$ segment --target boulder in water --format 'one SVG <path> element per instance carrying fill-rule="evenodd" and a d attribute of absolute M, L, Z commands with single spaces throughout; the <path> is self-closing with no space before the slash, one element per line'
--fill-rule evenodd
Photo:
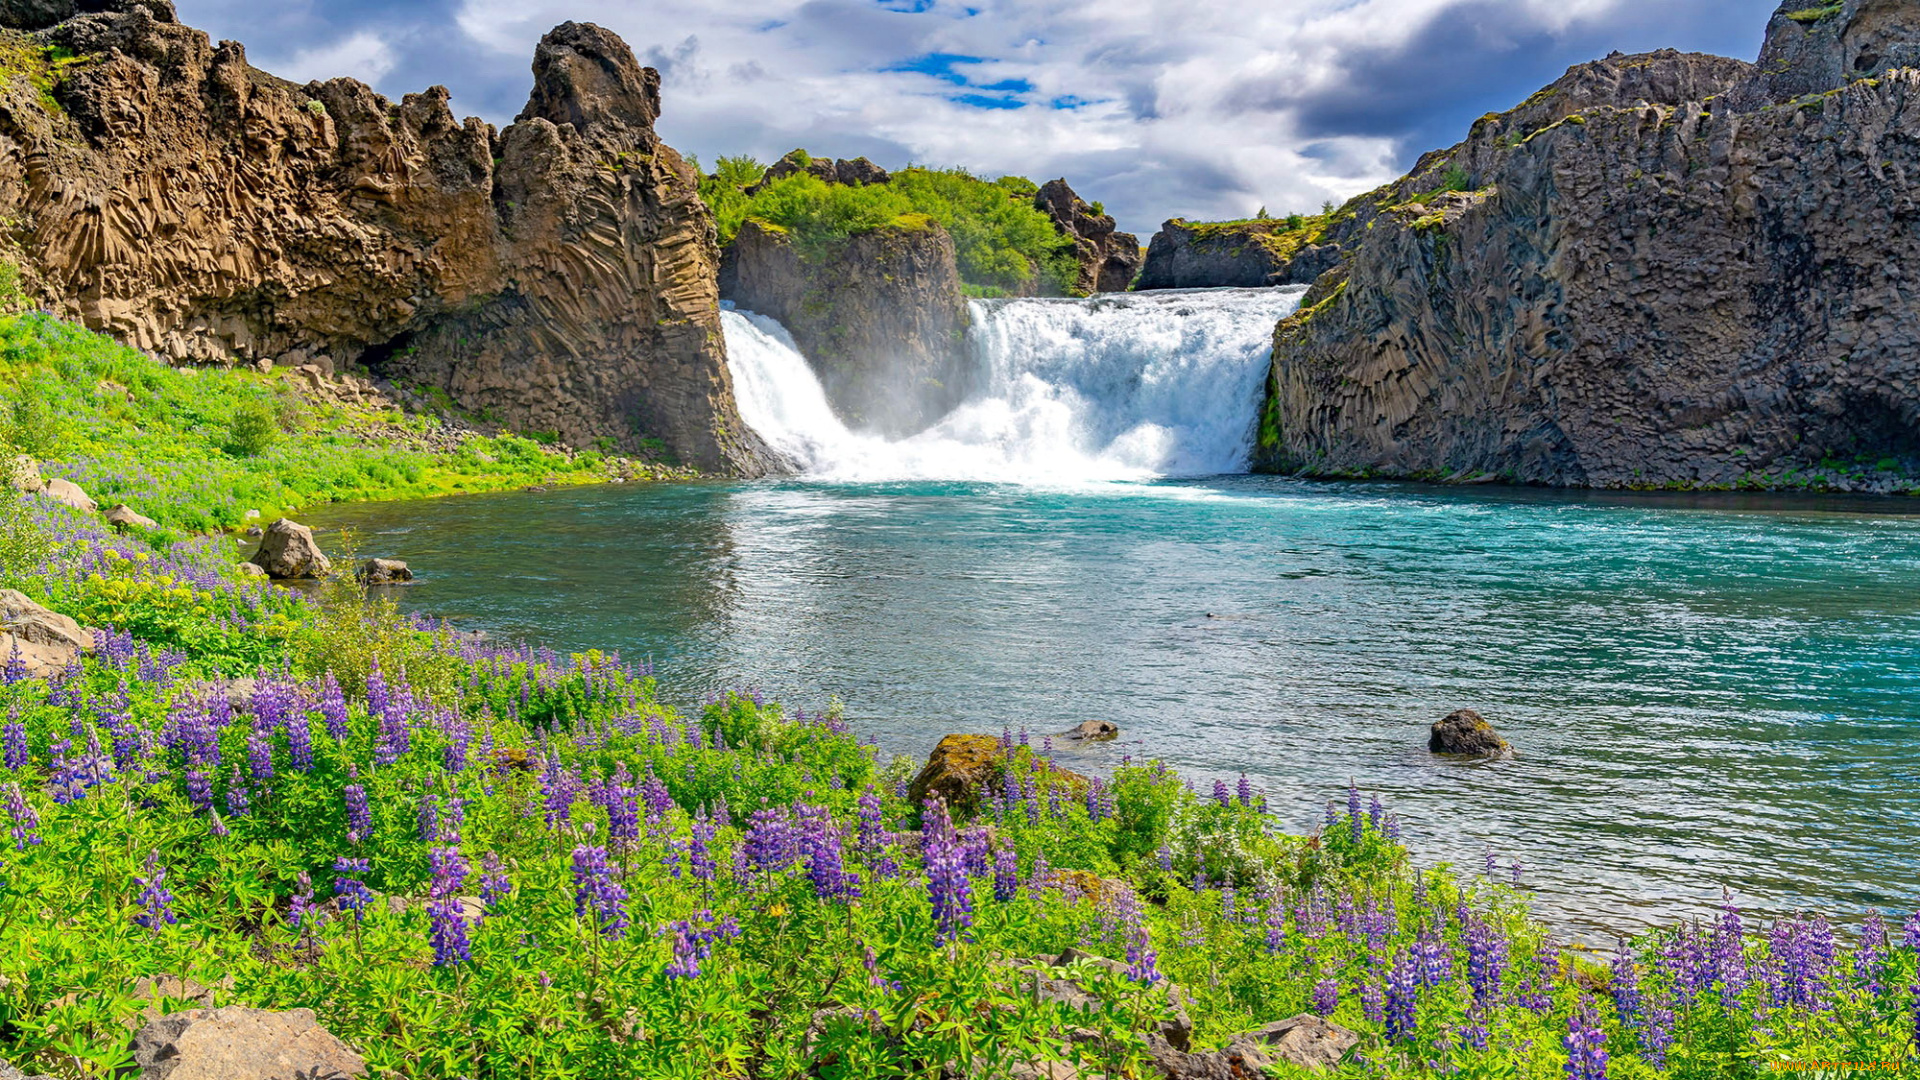
<path fill-rule="evenodd" d="M 1513 749 L 1477 711 L 1470 709 L 1458 709 L 1433 724 L 1430 733 L 1429 748 L 1432 753 L 1482 758 L 1510 759 L 1515 756 Z"/>
<path fill-rule="evenodd" d="M 1105 741 L 1117 738 L 1120 732 L 1117 725 L 1107 720 L 1086 720 L 1061 734 L 1064 738 L 1077 741 Z"/>
<path fill-rule="evenodd" d="M 413 576 L 407 563 L 400 560 L 373 558 L 365 561 L 356 572 L 357 579 L 362 583 L 368 585 L 389 585 L 413 581 Z"/>

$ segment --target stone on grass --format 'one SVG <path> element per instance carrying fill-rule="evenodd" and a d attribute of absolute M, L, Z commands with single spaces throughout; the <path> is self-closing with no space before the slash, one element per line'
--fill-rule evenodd
<path fill-rule="evenodd" d="M 236 565 L 236 570 L 242 578 L 265 578 L 267 574 L 264 568 L 252 562 L 241 562 Z"/>
<path fill-rule="evenodd" d="M 1283 1063 L 1310 1069 L 1323 1069 L 1337 1064 L 1360 1039 L 1356 1033 L 1311 1014 L 1302 1014 L 1232 1036 L 1223 1049 L 1202 1053 L 1187 1053 L 1175 1047 L 1157 1034 L 1149 1033 L 1146 1038 L 1149 1053 L 1164 1080 L 1245 1080 L 1268 1075 L 1271 1066 Z"/>
<path fill-rule="evenodd" d="M 158 526 L 156 521 L 138 513 L 125 504 L 117 504 L 106 513 L 106 520 L 112 525 L 121 530 L 132 528 L 152 529 Z"/>
<path fill-rule="evenodd" d="M 1458 709 L 1432 725 L 1428 747 L 1432 753 L 1482 758 L 1507 759 L 1514 757 L 1513 749 L 1478 712 L 1471 709 Z"/>
<path fill-rule="evenodd" d="M 312 1011 L 304 1008 L 280 1012 L 231 1006 L 218 1009 L 196 1009 L 175 1013 L 150 1021 L 134 1035 L 132 1053 L 143 1080 L 340 1080 L 367 1075 L 363 1058 L 317 1024 Z"/>
<path fill-rule="evenodd" d="M 20 455 L 15 458 L 8 479 L 14 490 L 22 494 L 32 494 L 42 492 L 46 486 L 37 462 L 31 457 Z"/>
<path fill-rule="evenodd" d="M 98 509 L 97 503 L 77 485 L 63 478 L 56 478 L 45 482 L 44 494 L 55 501 L 84 512 L 92 512 Z"/>
<path fill-rule="evenodd" d="M 262 567 L 270 578 L 281 580 L 310 579 L 323 577 L 331 571 L 331 562 L 321 551 L 310 528 L 283 517 L 268 526 L 259 549 L 249 561 Z"/>
<path fill-rule="evenodd" d="M 67 649 L 77 652 L 91 650 L 95 645 L 93 632 L 80 626 L 75 620 L 44 607 L 17 590 L 0 589 L 0 631 L 37 644 Z"/>

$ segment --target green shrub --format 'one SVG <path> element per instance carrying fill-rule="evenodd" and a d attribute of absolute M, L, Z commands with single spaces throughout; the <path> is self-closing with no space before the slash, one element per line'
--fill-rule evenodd
<path fill-rule="evenodd" d="M 236 407 L 229 424 L 229 447 L 233 453 L 243 457 L 256 457 L 264 453 L 277 441 L 280 431 L 277 416 L 272 406 L 262 401 L 247 401 Z"/>

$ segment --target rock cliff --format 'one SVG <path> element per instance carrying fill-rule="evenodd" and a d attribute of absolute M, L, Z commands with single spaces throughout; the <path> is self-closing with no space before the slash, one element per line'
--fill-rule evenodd
<path fill-rule="evenodd" d="M 1668 51 L 1583 64 L 1511 112 L 1483 117 L 1463 144 L 1426 156 L 1404 180 L 1352 201 L 1330 217 L 1323 242 L 1343 252 L 1343 263 L 1318 280 L 1301 312 L 1278 327 L 1256 467 L 1312 474 L 1475 478 L 1491 474 L 1526 483 L 1603 486 L 1799 486 L 1812 475 L 1821 486 L 1889 490 L 1920 471 L 1920 299 L 1906 278 L 1920 258 L 1920 72 L 1911 68 L 1920 37 L 1912 4 L 1856 0 L 1811 10 L 1796 0 L 1775 15 L 1761 66 Z"/>
<path fill-rule="evenodd" d="M 802 253 L 782 229 L 753 220 L 746 221 L 728 249 L 722 272 L 722 293 L 741 307 L 780 320 L 815 369 L 834 408 L 850 426 L 895 436 L 922 430 L 959 404 L 969 389 L 970 367 L 965 339 L 969 318 L 952 240 L 940 224 L 922 215 L 909 215 L 893 225 L 854 234 L 827 251 Z"/>
<path fill-rule="evenodd" d="M 442 87 L 391 102 L 348 78 L 299 86 L 250 67 L 241 47 L 178 24 L 170 0 L 3 0 L 0 12 L 0 218 L 27 291 L 59 313 L 175 361 L 360 364 L 389 377 L 440 387 L 461 407 L 525 431 L 551 432 L 577 445 L 658 446 L 701 468 L 753 473 L 762 467 L 760 446 L 737 417 L 717 318 L 717 243 L 692 170 L 654 135 L 659 81 L 616 36 L 592 24 L 565 23 L 540 42 L 527 109 L 502 132 L 476 119 L 455 120 Z"/>
<path fill-rule="evenodd" d="M 1114 219 L 1081 200 L 1064 179 L 1055 179 L 1040 187 L 1034 197 L 1034 206 L 1050 217 L 1061 235 L 1073 240 L 1079 271 L 1072 290 L 1076 295 L 1127 291 L 1140 268 L 1141 256 L 1137 236 L 1117 231 Z"/>
<path fill-rule="evenodd" d="M 1320 243 L 1325 234 L 1324 219 L 1270 218 L 1218 223 L 1192 223 L 1177 218 L 1165 222 L 1153 236 L 1136 286 L 1140 290 L 1222 287 L 1256 287 L 1309 283 L 1340 260 L 1338 248 Z"/>
<path fill-rule="evenodd" d="M 853 186 L 889 183 L 892 175 L 866 158 L 846 159 L 814 158 L 803 149 L 795 149 L 768 168 L 762 179 L 746 189 L 746 194 L 753 195 L 775 181 L 805 172 L 826 183 Z"/>

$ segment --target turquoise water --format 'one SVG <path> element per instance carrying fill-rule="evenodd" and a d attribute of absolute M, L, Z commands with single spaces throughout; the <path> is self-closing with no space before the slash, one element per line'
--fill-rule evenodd
<path fill-rule="evenodd" d="M 1814 907 L 1840 914 L 1920 904 L 1920 510 L 1897 502 L 1587 495 L 1489 489 L 1319 485 L 1257 476 L 1061 489 L 971 484 L 680 484 L 473 497 L 333 510 L 319 525 L 353 527 L 362 552 L 408 558 L 421 579 L 400 594 L 405 605 L 510 639 L 653 659 L 667 700 L 690 707 L 725 687 L 752 687 L 813 711 L 837 695 L 855 727 L 891 752 L 921 756 L 946 732 L 1061 731 L 1090 716 L 1117 721 L 1123 742 L 1060 754 L 1072 768 L 1107 770 L 1128 754 L 1164 757 L 1203 787 L 1247 773 L 1289 829 L 1311 829 L 1351 776 L 1398 811 L 1419 857 L 1480 868 L 1486 849 L 1519 861 L 1542 914 L 1594 936 L 1712 907 L 1725 887 L 1752 909 Z M 1514 742 L 1519 760 L 1485 765 L 1438 761 L 1424 750 L 1428 724 L 1457 706 L 1480 709 Z"/>

